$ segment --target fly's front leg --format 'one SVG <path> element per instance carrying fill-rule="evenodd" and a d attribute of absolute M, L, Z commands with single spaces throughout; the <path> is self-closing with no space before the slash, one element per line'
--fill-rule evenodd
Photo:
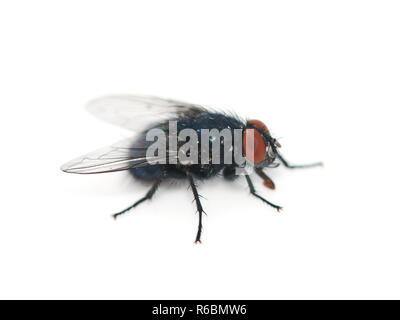
<path fill-rule="evenodd" d="M 274 208 L 278 211 L 279 211 L 283 208 L 282 207 L 274 204 L 270 202 L 264 198 L 262 196 L 258 195 L 252 182 L 252 181 L 248 175 L 245 175 L 250 191 L 251 194 L 261 200 Z"/>
<path fill-rule="evenodd" d="M 302 165 L 293 165 L 289 164 L 287 160 L 285 160 L 278 152 L 277 156 L 283 164 L 286 167 L 291 169 L 300 168 L 308 168 L 320 166 L 323 166 L 323 163 L 321 162 L 314 163 L 310 164 Z"/>

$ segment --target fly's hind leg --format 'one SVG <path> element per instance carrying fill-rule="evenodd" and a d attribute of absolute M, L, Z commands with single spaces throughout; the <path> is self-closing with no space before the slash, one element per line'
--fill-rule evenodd
<path fill-rule="evenodd" d="M 259 195 L 258 194 L 256 191 L 254 186 L 249 176 L 247 175 L 245 175 L 250 191 L 251 194 L 261 200 L 274 208 L 278 211 L 279 211 L 283 208 L 282 207 L 274 204 L 270 202 L 264 198 Z"/>
<path fill-rule="evenodd" d="M 147 200 L 153 199 L 152 198 L 153 196 L 157 190 L 161 182 L 161 180 L 159 180 L 155 182 L 151 188 L 144 197 L 135 202 L 134 204 L 123 210 L 111 216 L 115 219 L 119 216 L 126 213 L 143 202 Z"/>

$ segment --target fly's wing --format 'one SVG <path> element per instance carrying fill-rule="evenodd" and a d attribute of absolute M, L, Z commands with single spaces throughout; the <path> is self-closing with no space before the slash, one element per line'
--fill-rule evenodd
<path fill-rule="evenodd" d="M 198 105 L 175 100 L 167 99 L 151 96 L 127 95 L 112 95 L 96 99 L 88 103 L 87 110 L 98 118 L 112 124 L 137 132 L 144 130 L 151 124 L 170 119 L 176 119 L 185 115 L 195 115 L 205 112 L 204 108 Z"/>
<path fill-rule="evenodd" d="M 157 156 L 151 157 L 146 157 L 146 153 L 147 147 L 139 143 L 133 145 L 132 139 L 125 139 L 110 146 L 94 151 L 65 163 L 61 168 L 65 173 L 90 174 L 112 172 L 126 170 L 139 167 L 145 167 L 153 165 L 158 161 L 162 161 L 166 159 Z"/>
<path fill-rule="evenodd" d="M 123 95 L 113 95 L 99 98 L 90 102 L 87 106 L 88 111 L 100 119 L 133 131 L 139 132 L 149 128 L 151 124 L 159 123 L 169 119 L 176 119 L 186 115 L 190 115 L 194 116 L 206 110 L 201 106 L 179 101 L 149 96 Z M 89 174 L 111 172 L 126 170 L 139 167 L 146 167 L 166 159 L 155 157 L 146 157 L 147 146 L 141 145 L 140 139 L 133 145 L 132 139 L 125 139 L 108 147 L 100 149 L 70 161 L 62 166 L 61 170 L 70 173 Z M 169 159 L 177 157 L 176 151 L 167 150 L 167 155 Z"/>

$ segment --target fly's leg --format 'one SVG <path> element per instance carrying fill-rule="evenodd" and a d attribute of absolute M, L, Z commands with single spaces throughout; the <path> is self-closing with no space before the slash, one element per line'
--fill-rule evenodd
<path fill-rule="evenodd" d="M 272 179 L 268 176 L 267 175 L 261 168 L 257 168 L 255 171 L 260 178 L 263 179 L 263 185 L 267 187 L 274 190 L 275 189 L 275 185 Z"/>
<path fill-rule="evenodd" d="M 245 175 L 250 191 L 251 194 L 261 200 L 279 211 L 283 208 L 282 207 L 274 204 L 270 202 L 264 198 L 259 195 L 258 195 L 252 182 L 249 176 L 247 175 Z"/>
<path fill-rule="evenodd" d="M 285 160 L 278 152 L 277 156 L 281 161 L 285 167 L 292 169 L 299 168 L 310 168 L 312 167 L 323 166 L 323 163 L 321 162 L 314 163 L 310 164 L 302 165 L 293 165 L 289 164 L 287 160 Z"/>
<path fill-rule="evenodd" d="M 188 174 L 189 183 L 193 193 L 195 202 L 196 204 L 197 210 L 199 217 L 198 229 L 195 241 L 195 243 L 201 243 L 202 221 L 202 214 L 205 213 L 203 209 L 202 205 L 200 201 L 200 197 L 198 193 L 196 185 L 192 176 L 193 175 Z"/>
<path fill-rule="evenodd" d="M 143 202 L 151 199 L 157 190 L 161 182 L 161 180 L 156 181 L 151 188 L 144 197 L 135 202 L 134 204 L 123 210 L 111 216 L 115 219 L 119 216 L 126 213 L 130 210 L 137 206 Z"/>

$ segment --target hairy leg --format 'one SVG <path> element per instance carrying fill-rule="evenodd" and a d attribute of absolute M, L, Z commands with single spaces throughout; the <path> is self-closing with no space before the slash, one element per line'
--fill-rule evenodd
<path fill-rule="evenodd" d="M 274 204 L 270 202 L 264 198 L 259 195 L 258 195 L 252 182 L 249 176 L 247 175 L 245 175 L 250 191 L 251 194 L 261 200 L 279 211 L 283 208 L 282 207 Z"/>
<path fill-rule="evenodd" d="M 205 213 L 203 209 L 202 205 L 200 201 L 200 197 L 198 193 L 196 185 L 192 176 L 193 175 L 188 174 L 189 183 L 193 193 L 195 202 L 196 203 L 197 211 L 199 215 L 199 219 L 197 235 L 196 236 L 195 243 L 201 243 L 202 222 L 202 214 Z"/>
<path fill-rule="evenodd" d="M 312 163 L 313 164 L 299 165 L 293 165 L 289 164 L 287 160 L 284 158 L 278 152 L 277 156 L 281 161 L 285 167 L 293 169 L 296 168 L 309 168 L 318 166 L 322 166 L 323 164 L 322 162 Z"/>
<path fill-rule="evenodd" d="M 123 210 L 117 213 L 112 215 L 115 220 L 118 216 L 119 216 L 126 213 L 143 202 L 151 199 L 157 190 L 161 182 L 161 180 L 159 180 L 155 182 L 151 188 L 144 197 L 135 202 L 134 204 Z"/>

